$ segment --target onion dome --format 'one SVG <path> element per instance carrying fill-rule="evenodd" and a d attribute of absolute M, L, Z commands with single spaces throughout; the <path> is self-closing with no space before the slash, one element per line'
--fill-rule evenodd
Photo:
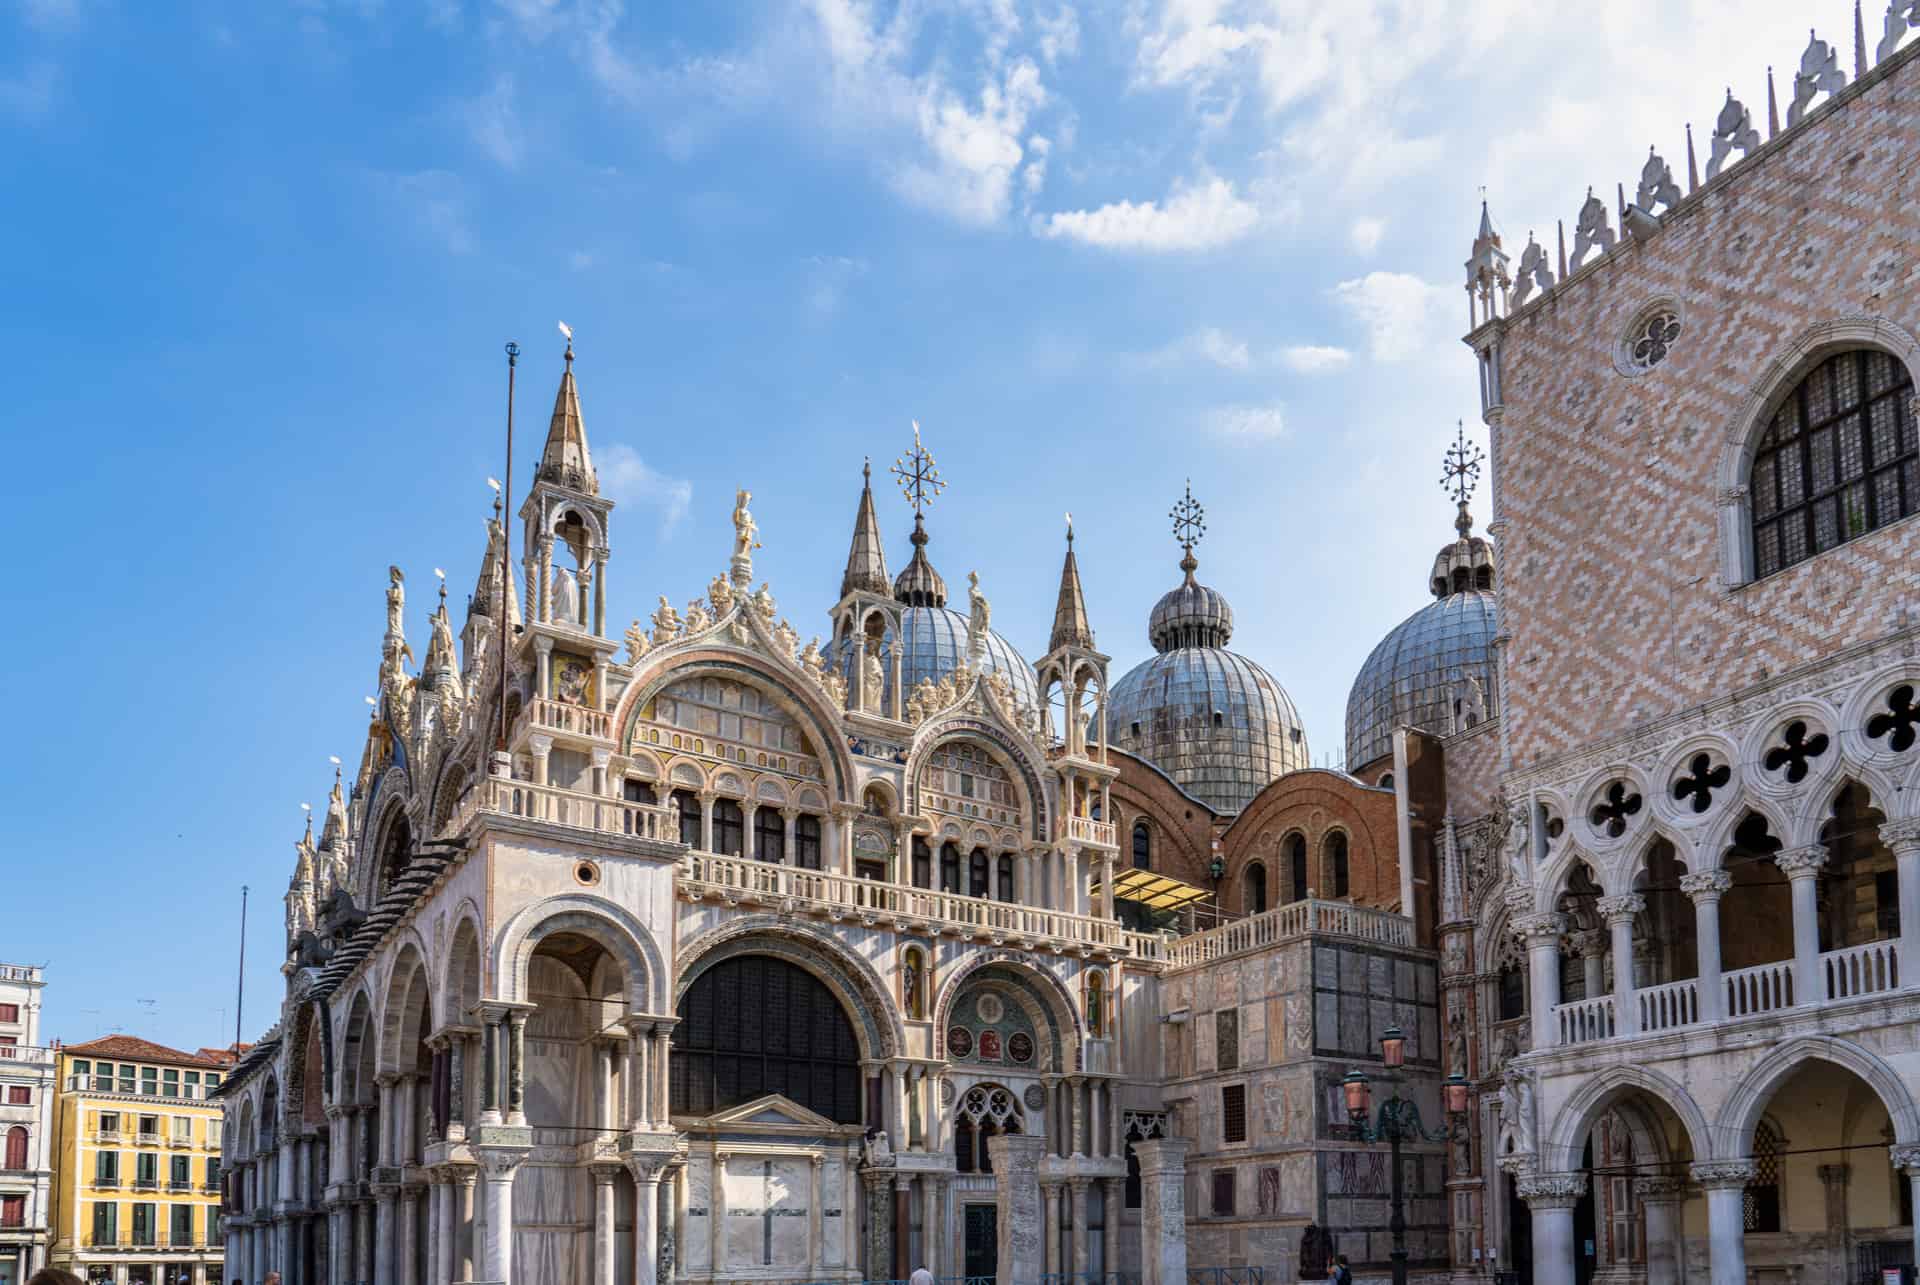
<path fill-rule="evenodd" d="M 1128 672 L 1114 685 L 1107 715 L 1111 743 L 1154 764 L 1184 789 L 1219 814 L 1238 814 L 1270 781 L 1311 764 L 1300 714 L 1282 686 L 1259 664 L 1225 648 L 1232 632 L 1232 610 L 1223 594 L 1196 581 L 1192 547 L 1204 531 L 1201 508 L 1189 494 L 1174 511 L 1176 533 L 1183 545 L 1183 582 L 1159 600 L 1149 618 L 1149 637 L 1157 654 Z"/>
<path fill-rule="evenodd" d="M 1346 751 L 1348 770 L 1357 770 L 1391 753 L 1393 729 L 1404 725 L 1440 736 L 1463 730 L 1497 714 L 1497 690 L 1492 641 L 1497 632 L 1495 551 L 1490 541 L 1474 534 L 1467 502 L 1480 460 L 1477 449 L 1469 456 L 1463 434 L 1448 455 L 1448 471 L 1442 482 L 1454 489 L 1457 507 L 1456 538 L 1442 547 L 1434 561 L 1428 587 L 1435 600 L 1403 621 L 1371 651 L 1351 689 L 1347 706 Z"/>

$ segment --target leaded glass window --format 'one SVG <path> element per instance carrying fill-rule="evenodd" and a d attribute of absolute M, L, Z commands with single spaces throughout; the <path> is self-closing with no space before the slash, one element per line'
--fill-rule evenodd
<path fill-rule="evenodd" d="M 1744 1229 L 1749 1232 L 1776 1232 L 1781 1229 L 1780 1160 L 1781 1143 L 1779 1134 L 1770 1122 L 1762 1120 L 1755 1128 L 1752 1150 L 1754 1177 L 1745 1188 L 1743 1198 Z"/>
<path fill-rule="evenodd" d="M 1816 366 L 1777 409 L 1756 447 L 1750 477 L 1756 576 L 1765 576 L 1920 511 L 1920 443 L 1916 442 L 1913 384 L 1904 365 L 1889 353 L 1862 348 L 1841 353 Z"/>

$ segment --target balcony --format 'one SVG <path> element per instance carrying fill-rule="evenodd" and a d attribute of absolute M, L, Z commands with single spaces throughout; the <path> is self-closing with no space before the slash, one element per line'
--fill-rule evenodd
<path fill-rule="evenodd" d="M 123 1144 L 127 1137 L 118 1130 L 102 1130 L 92 1133 L 89 1137 L 90 1143 L 97 1146 L 118 1146 Z"/>
<path fill-rule="evenodd" d="M 206 1087 L 196 1085 L 163 1085 L 153 1082 L 107 1076 L 69 1075 L 65 1083 L 66 1092 L 75 1093 L 113 1094 L 172 1100 L 203 1100 L 206 1096 Z"/>
<path fill-rule="evenodd" d="M 194 1141 L 191 1135 L 169 1134 L 168 1139 L 168 1147 L 180 1149 L 191 1149 L 194 1145 Z"/>
<path fill-rule="evenodd" d="M 1117 849 L 1114 824 L 1110 822 L 1070 815 L 1067 819 L 1067 837 L 1069 842 L 1113 849 Z"/>
<path fill-rule="evenodd" d="M 139 1192 L 149 1192 L 158 1191 L 160 1185 L 158 1179 L 150 1179 L 136 1178 L 132 1184 L 132 1190 Z"/>
<path fill-rule="evenodd" d="M 28 1045 L 0 1045 L 0 1061 L 51 1066 L 55 1059 L 54 1050 L 49 1047 Z"/>
<path fill-rule="evenodd" d="M 1632 991 L 1634 1026 L 1624 1030 L 1617 1016 L 1615 997 L 1609 994 L 1555 1005 L 1552 1012 L 1557 1045 L 1565 1046 L 1638 1035 L 1655 1035 L 1792 1010 L 1798 1005 L 1794 960 L 1786 959 L 1722 974 L 1718 1015 L 1704 1005 L 1699 981 L 1690 979 Z M 1826 1004 L 1900 989 L 1898 941 L 1884 940 L 1822 953 L 1818 958 L 1820 993 L 1807 1004 Z"/>
<path fill-rule="evenodd" d="M 179 1194 L 191 1193 L 195 1185 L 189 1180 L 169 1180 L 167 1187 L 168 1193 Z"/>
<path fill-rule="evenodd" d="M 1317 936 L 1346 937 L 1391 946 L 1414 947 L 1413 921 L 1406 916 L 1343 902 L 1306 899 L 1179 939 L 1165 947 L 1170 972 L 1209 962 L 1274 946 L 1288 940 Z"/>
<path fill-rule="evenodd" d="M 96 1174 L 91 1181 L 91 1185 L 97 1189 L 118 1190 L 122 1184 L 119 1175 L 108 1175 Z"/>
<path fill-rule="evenodd" d="M 458 834 L 479 814 L 511 816 L 600 835 L 679 843 L 679 816 L 671 807 L 595 796 L 527 782 L 488 777 L 477 785 L 463 803 L 450 829 Z"/>
<path fill-rule="evenodd" d="M 163 1137 L 159 1132 L 141 1131 L 134 1139 L 135 1145 L 142 1147 L 158 1148 L 162 1145 Z"/>
<path fill-rule="evenodd" d="M 1157 936 L 1129 932 L 1113 920 L 777 864 L 691 851 L 684 859 L 678 884 L 680 895 L 688 901 L 716 901 L 731 906 L 776 908 L 786 912 L 817 915 L 832 921 L 884 922 L 903 930 L 927 932 L 1028 948 L 1105 954 L 1151 960 L 1162 959 L 1163 943 Z"/>
<path fill-rule="evenodd" d="M 575 704 L 570 704 L 546 698 L 538 698 L 524 708 L 516 722 L 514 739 L 518 743 L 520 732 L 536 730 L 606 742 L 613 741 L 612 714 Z"/>
<path fill-rule="evenodd" d="M 41 981 L 41 969 L 37 966 L 0 965 L 0 981 L 33 983 Z"/>

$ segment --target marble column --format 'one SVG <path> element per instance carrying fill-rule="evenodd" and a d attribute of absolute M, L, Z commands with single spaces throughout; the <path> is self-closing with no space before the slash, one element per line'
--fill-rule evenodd
<path fill-rule="evenodd" d="M 480 1269 L 486 1281 L 506 1285 L 511 1283 L 514 1231 L 512 1192 L 516 1171 L 529 1153 L 528 1147 L 483 1145 L 476 1149 L 483 1170 L 484 1186 L 483 1202 L 485 1225 L 485 1242 Z"/>
<path fill-rule="evenodd" d="M 453 1173 L 453 1227 L 454 1246 L 452 1258 L 454 1281 L 473 1281 L 478 1250 L 475 1243 L 476 1223 L 475 1191 L 478 1175 L 477 1168 L 462 1164 Z"/>
<path fill-rule="evenodd" d="M 1063 1273 L 1065 1269 L 1062 1263 L 1062 1244 L 1060 1230 L 1060 1215 L 1062 1186 L 1059 1181 L 1042 1184 L 1044 1252 L 1045 1272 L 1051 1274 Z"/>
<path fill-rule="evenodd" d="M 500 1124 L 503 1120 L 500 1103 L 500 1072 L 503 1061 L 503 1015 L 495 1011 L 489 1011 L 484 1018 L 483 1034 L 480 1124 Z"/>
<path fill-rule="evenodd" d="M 1521 916 L 1513 922 L 1512 929 L 1528 951 L 1530 1021 L 1532 1028 L 1532 1050 L 1538 1051 L 1553 1047 L 1559 1042 L 1554 1008 L 1560 1003 L 1560 938 L 1566 927 L 1566 917 L 1556 912 Z"/>
<path fill-rule="evenodd" d="M 1069 1076 L 1066 1081 L 1071 1125 L 1071 1157 L 1080 1157 L 1086 1155 L 1086 1113 L 1084 1103 L 1083 1088 L 1086 1082 L 1083 1076 Z"/>
<path fill-rule="evenodd" d="M 419 1261 L 420 1199 L 422 1188 L 417 1185 L 404 1185 L 399 1192 L 400 1199 L 397 1209 L 398 1227 L 396 1268 L 394 1278 L 398 1285 L 420 1285 Z"/>
<path fill-rule="evenodd" d="M 1186 1210 L 1185 1205 L 1186 1154 L 1191 1142 L 1183 1137 L 1135 1141 L 1134 1148 L 1140 1167 L 1142 1187 L 1141 1233 L 1142 1239 L 1140 1285 L 1185 1285 L 1187 1276 Z"/>
<path fill-rule="evenodd" d="M 1699 1020 L 1704 1023 L 1722 1020 L 1726 1015 L 1720 933 L 1719 903 L 1732 886 L 1732 876 L 1722 869 L 1680 876 L 1680 889 L 1693 900 L 1696 915 L 1697 993 Z"/>
<path fill-rule="evenodd" d="M 1744 1206 L 1744 1189 L 1754 1175 L 1754 1165 L 1750 1160 L 1695 1162 L 1691 1168 L 1692 1179 L 1705 1190 L 1709 1228 L 1709 1285 L 1746 1285 Z M 1538 1260 L 1538 1243 L 1536 1239 L 1536 1264 Z"/>
<path fill-rule="evenodd" d="M 943 1229 L 940 1218 L 940 1182 L 931 1176 L 921 1178 L 922 1251 L 915 1266 L 925 1266 L 937 1276 L 942 1274 L 940 1247 Z"/>
<path fill-rule="evenodd" d="M 894 1175 L 890 1210 L 894 1225 L 892 1275 L 899 1280 L 906 1280 L 911 1272 L 911 1177 L 896 1171 Z"/>
<path fill-rule="evenodd" d="M 658 1285 L 658 1233 L 659 1183 L 663 1169 L 657 1162 L 628 1156 L 627 1166 L 635 1181 L 636 1192 L 634 1226 L 635 1285 Z"/>
<path fill-rule="evenodd" d="M 1879 828 L 1879 838 L 1895 855 L 1897 875 L 1897 901 L 1900 917 L 1900 946 L 1899 977 L 1902 985 L 1912 985 L 1914 979 L 1920 979 L 1920 819 L 1884 822 Z"/>
<path fill-rule="evenodd" d="M 1604 918 L 1611 936 L 1611 954 L 1614 972 L 1613 998 L 1616 1034 L 1623 1035 L 1636 1034 L 1639 1029 L 1636 995 L 1633 945 L 1634 920 L 1645 910 L 1645 898 L 1638 893 L 1598 898 L 1596 910 Z"/>
<path fill-rule="evenodd" d="M 1124 1196 L 1124 1179 L 1108 1178 L 1102 1181 L 1104 1199 L 1103 1216 L 1103 1272 L 1110 1274 L 1118 1273 L 1120 1260 L 1119 1237 L 1123 1218 Z"/>
<path fill-rule="evenodd" d="M 654 1055 L 650 1084 L 652 1099 L 652 1117 L 658 1129 L 670 1129 L 670 1060 L 671 1032 L 678 1019 L 655 1020 L 652 1029 Z"/>
<path fill-rule="evenodd" d="M 1673 1177 L 1635 1178 L 1633 1188 L 1644 1212 L 1645 1238 L 1646 1285 L 1679 1285 L 1683 1249 L 1681 1211 L 1685 1193 L 1685 1182 Z"/>
<path fill-rule="evenodd" d="M 1089 1218 L 1089 1193 L 1092 1180 L 1086 1177 L 1075 1177 L 1069 1180 L 1072 1260 L 1070 1270 L 1077 1273 L 1089 1272 L 1090 1233 Z"/>
<path fill-rule="evenodd" d="M 457 1200 L 452 1169 L 442 1168 L 436 1172 L 436 1183 L 432 1190 L 435 1196 L 433 1237 L 435 1246 L 433 1272 L 430 1285 L 443 1285 L 461 1278 L 456 1259 L 456 1236 Z"/>
<path fill-rule="evenodd" d="M 1577 1270 L 1573 1218 L 1574 1209 L 1588 1188 L 1588 1177 L 1581 1173 L 1522 1174 L 1516 1181 L 1516 1189 L 1531 1211 L 1534 1285 L 1574 1285 Z"/>
<path fill-rule="evenodd" d="M 375 1220 L 373 1201 L 363 1200 L 356 1203 L 355 1210 L 356 1233 L 354 1240 L 354 1257 L 358 1282 L 372 1282 L 375 1273 L 373 1241 Z"/>
<path fill-rule="evenodd" d="M 614 1181 L 619 1169 L 613 1165 L 595 1164 L 590 1170 L 593 1187 L 594 1215 L 594 1246 L 593 1257 L 594 1285 L 614 1285 L 616 1278 L 615 1243 L 615 1192 Z"/>
<path fill-rule="evenodd" d="M 1845 1164 L 1818 1165 L 1817 1171 L 1823 1185 L 1825 1197 L 1826 1246 L 1829 1279 L 1843 1279 L 1850 1274 L 1852 1255 L 1849 1186 L 1851 1167 Z"/>
<path fill-rule="evenodd" d="M 1572 931 L 1566 936 L 1566 947 L 1581 960 L 1584 998 L 1597 1000 L 1605 991 L 1604 966 L 1608 937 L 1606 931 L 1599 929 Z"/>
<path fill-rule="evenodd" d="M 373 1285 L 397 1285 L 394 1270 L 394 1250 L 397 1240 L 396 1220 L 398 1207 L 397 1187 L 383 1183 L 376 1186 L 375 1209 L 375 1233 L 373 1251 Z"/>
<path fill-rule="evenodd" d="M 1920 1144 L 1898 1144 L 1891 1149 L 1890 1158 L 1894 1168 L 1905 1176 L 1909 1183 L 1914 1208 L 1920 1211 Z M 1916 1262 L 1920 1262 L 1920 1218 L 1916 1218 L 1912 1232 L 1914 1241 L 1913 1250 L 1916 1256 Z"/>
<path fill-rule="evenodd" d="M 507 1066 L 507 1122 L 517 1128 L 526 1124 L 524 1112 L 525 1084 L 525 1030 L 527 1014 L 524 1010 L 516 1010 L 508 1014 L 509 1040 Z"/>
<path fill-rule="evenodd" d="M 1041 1233 L 1036 1223 L 1043 1215 L 1043 1204 L 1038 1183 L 1038 1173 L 1044 1145 L 1041 1139 L 1023 1135 L 999 1135 L 988 1140 L 989 1156 L 996 1176 L 998 1255 L 998 1272 L 1000 1280 L 1025 1282 L 1036 1279 L 1043 1271 Z"/>
<path fill-rule="evenodd" d="M 1774 862 L 1790 881 L 1794 934 L 1794 1001 L 1796 1005 L 1824 1003 L 1828 997 L 1821 972 L 1818 912 L 1818 877 L 1829 855 L 1823 845 L 1817 845 L 1783 850 L 1775 855 Z"/>

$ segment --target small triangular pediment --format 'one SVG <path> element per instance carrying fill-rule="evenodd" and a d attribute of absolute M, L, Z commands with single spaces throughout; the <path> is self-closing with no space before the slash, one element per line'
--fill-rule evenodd
<path fill-rule="evenodd" d="M 779 1094 L 770 1094 L 713 1114 L 708 1120 L 715 1125 L 748 1125 L 786 1129 L 823 1130 L 836 1128 L 835 1123 Z"/>

